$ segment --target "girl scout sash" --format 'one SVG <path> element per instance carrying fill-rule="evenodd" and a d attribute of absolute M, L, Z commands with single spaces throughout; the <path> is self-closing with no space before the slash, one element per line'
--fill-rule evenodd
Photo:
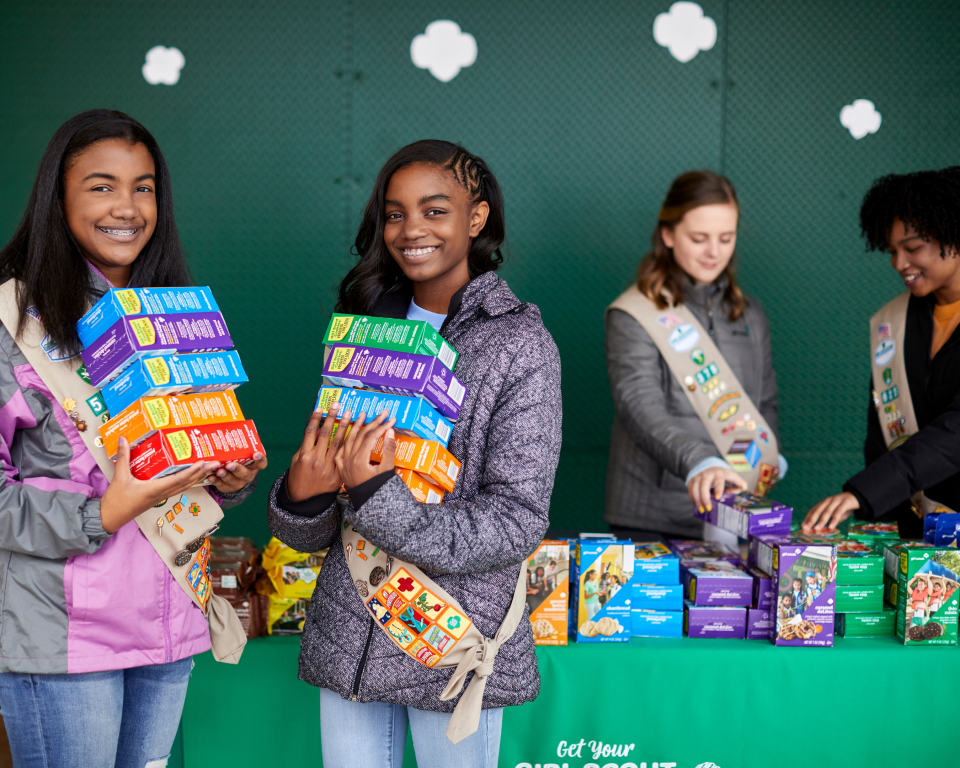
<path fill-rule="evenodd" d="M 650 336 L 687 396 L 688 400 L 722 456 L 734 470 L 743 474 L 750 491 L 763 496 L 776 482 L 779 464 L 777 439 L 713 342 L 690 310 L 681 304 L 661 311 L 634 284 L 607 308 L 625 311 L 637 320 Z"/>
<path fill-rule="evenodd" d="M 208 618 L 214 657 L 219 661 L 238 663 L 247 637 L 233 608 L 224 598 L 214 595 L 207 570 L 210 553 L 208 532 L 215 528 L 223 516 L 222 510 L 205 489 L 193 488 L 186 493 L 168 499 L 137 517 L 136 521 L 142 532 L 170 571 L 175 581 Z M 114 466 L 103 447 L 97 427 L 108 419 L 99 391 L 80 375 L 82 358 L 54 361 L 46 350 L 44 330 L 36 312 L 30 313 L 21 339 L 16 336 L 19 313 L 17 301 L 18 281 L 10 279 L 0 287 L 0 320 L 37 374 L 73 421 L 84 444 L 109 482 L 114 476 Z M 178 534 L 173 527 L 174 521 L 183 532 Z"/>
<path fill-rule="evenodd" d="M 406 654 L 428 668 L 457 668 L 440 697 L 444 702 L 459 694 L 469 671 L 475 673 L 453 712 L 445 734 L 454 745 L 478 730 L 484 689 L 500 646 L 511 637 L 522 618 L 526 600 L 526 561 L 520 565 L 517 586 L 509 609 L 495 637 L 490 639 L 483 636 L 456 600 L 414 565 L 392 557 L 363 538 L 347 519 L 343 517 L 342 536 L 344 553 L 358 596 L 379 627 Z M 342 499 L 338 503 L 342 511 L 346 506 Z"/>
<path fill-rule="evenodd" d="M 895 449 L 919 430 L 908 382 L 904 355 L 906 320 L 911 292 L 905 291 L 880 309 L 870 320 L 870 341 L 872 357 L 872 394 L 885 442 L 889 450 Z M 922 517 L 931 512 L 952 511 L 925 496 L 922 491 L 912 497 L 911 502 L 916 513 Z"/>

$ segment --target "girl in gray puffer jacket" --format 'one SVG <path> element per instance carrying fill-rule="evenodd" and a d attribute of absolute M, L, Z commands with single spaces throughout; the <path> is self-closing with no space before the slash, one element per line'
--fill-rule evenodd
<path fill-rule="evenodd" d="M 560 364 L 557 350 L 535 306 L 519 302 L 496 272 L 505 231 L 500 187 L 484 162 L 454 144 L 423 140 L 402 149 L 380 170 L 355 242 L 360 259 L 341 284 L 338 312 L 428 320 L 460 354 L 455 373 L 469 389 L 449 442 L 449 451 L 463 463 L 455 488 L 440 504 L 420 504 L 393 470 L 394 435 L 384 413 L 363 428 L 359 417 L 343 441 L 351 414 L 344 413 L 331 441 L 336 418 L 312 415 L 302 446 L 270 494 L 269 527 L 279 539 L 304 552 L 330 546 L 305 623 L 300 659 L 300 678 L 321 688 L 321 732 L 324 765 L 377 766 L 400 765 L 409 721 L 420 766 L 496 766 L 503 707 L 534 700 L 540 688 L 532 631 L 526 617 L 499 650 L 486 683 L 478 732 L 453 745 L 443 734 L 458 699 L 439 699 L 455 669 L 424 667 L 391 641 L 369 614 L 348 569 L 340 535 L 344 515 L 369 543 L 418 567 L 459 602 L 484 638 L 494 638 L 515 596 L 519 567 L 546 532 L 550 497 L 560 449 Z M 370 464 L 370 447 L 384 436 L 383 463 Z M 342 482 L 351 500 L 341 515 L 334 500 Z"/>

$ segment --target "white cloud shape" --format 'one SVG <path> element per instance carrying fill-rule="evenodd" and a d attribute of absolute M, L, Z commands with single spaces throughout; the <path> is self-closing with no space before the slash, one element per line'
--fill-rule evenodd
<path fill-rule="evenodd" d="M 690 61 L 701 51 L 711 50 L 717 40 L 717 28 L 713 19 L 705 16 L 699 4 L 682 0 L 671 5 L 668 13 L 660 13 L 654 21 L 653 34 L 655 41 L 661 46 L 667 48 L 673 57 L 682 63 Z"/>
<path fill-rule="evenodd" d="M 161 45 L 152 47 L 146 54 L 145 62 L 142 68 L 142 73 L 146 81 L 152 85 L 162 84 L 174 85 L 179 81 L 181 69 L 185 66 L 185 58 L 181 51 L 175 47 L 168 48 Z"/>
<path fill-rule="evenodd" d="M 448 82 L 458 75 L 462 68 L 474 64 L 477 56 L 477 44 L 473 35 L 463 32 L 458 24 L 449 20 L 437 20 L 427 26 L 424 33 L 416 36 L 411 43 L 410 52 L 412 61 L 418 68 L 427 69 L 434 77 L 443 82 Z"/>
<path fill-rule="evenodd" d="M 858 99 L 843 107 L 840 113 L 840 123 L 847 128 L 854 139 L 858 140 L 869 134 L 875 133 L 880 127 L 882 120 L 882 115 L 877 111 L 873 101 L 866 99 Z"/>

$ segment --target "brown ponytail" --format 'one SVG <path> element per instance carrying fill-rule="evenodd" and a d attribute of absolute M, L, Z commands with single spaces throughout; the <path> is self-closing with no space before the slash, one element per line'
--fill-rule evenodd
<path fill-rule="evenodd" d="M 664 243 L 661 231 L 663 227 L 672 228 L 681 221 L 688 211 L 704 205 L 732 203 L 739 208 L 736 192 L 730 181 L 724 177 L 708 170 L 686 172 L 674 180 L 663 202 L 652 238 L 652 251 L 643 258 L 638 269 L 637 282 L 639 290 L 661 309 L 668 308 L 668 302 L 663 293 L 670 295 L 676 305 L 684 301 L 684 272 L 675 261 L 672 249 Z M 734 267 L 735 253 L 723 273 L 729 282 L 723 297 L 730 307 L 730 320 L 735 321 L 742 315 L 745 305 L 745 299 L 736 282 Z"/>

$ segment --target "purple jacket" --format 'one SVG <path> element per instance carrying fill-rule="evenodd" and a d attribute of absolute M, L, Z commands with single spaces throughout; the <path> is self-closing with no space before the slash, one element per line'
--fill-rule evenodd
<path fill-rule="evenodd" d="M 207 620 L 178 585 L 134 521 L 111 535 L 105 532 L 100 521 L 100 498 L 109 485 L 62 406 L 56 402 L 5 328 L 0 325 L 0 461 L 3 471 L 0 492 L 0 672 L 40 673 L 93 672 L 175 661 L 210 649 Z M 253 489 L 245 489 L 223 501 L 235 505 Z M 100 293 L 109 287 L 97 276 Z"/>

